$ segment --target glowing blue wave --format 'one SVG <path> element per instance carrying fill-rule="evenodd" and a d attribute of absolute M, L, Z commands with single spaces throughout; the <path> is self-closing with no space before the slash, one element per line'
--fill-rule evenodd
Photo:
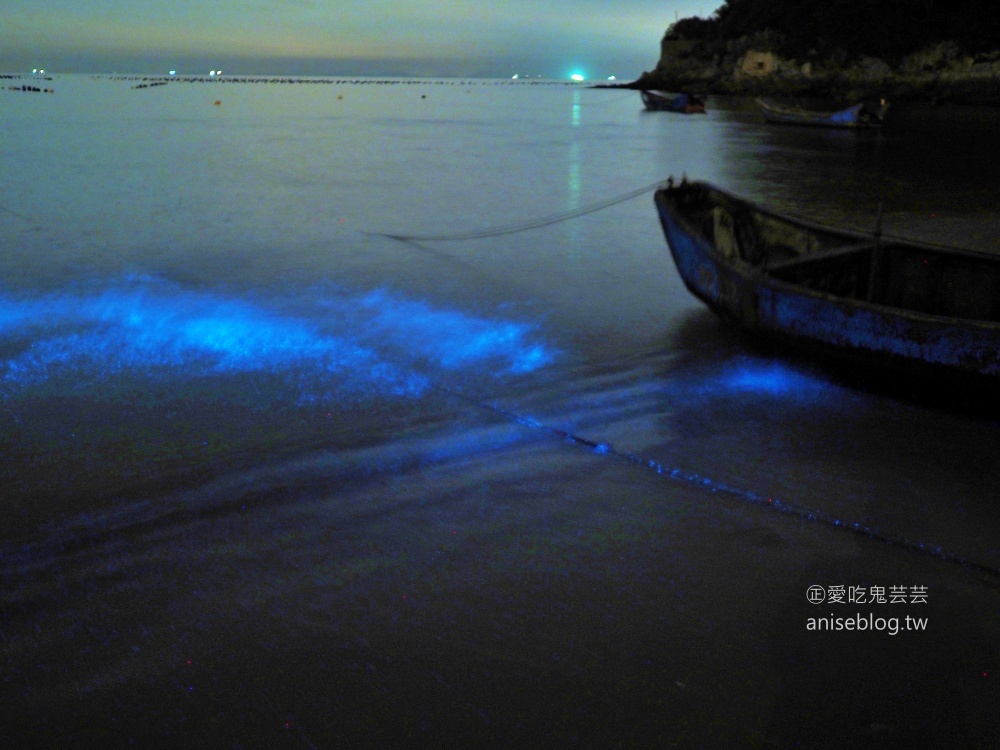
<path fill-rule="evenodd" d="M 513 373 L 528 373 L 550 363 L 554 355 L 543 345 L 529 343 L 526 338 L 529 328 L 521 323 L 497 321 L 458 315 L 451 311 L 433 309 L 423 302 L 398 300 L 380 289 L 359 299 L 346 301 L 362 315 L 364 328 L 376 338 L 408 349 L 438 366 L 452 371 L 485 360 L 504 362 L 506 371 Z"/>
<path fill-rule="evenodd" d="M 788 394 L 808 394 L 823 390 L 824 384 L 815 378 L 807 376 L 781 364 L 744 361 L 729 366 L 719 377 L 717 383 L 726 391 L 740 391 L 777 396 Z"/>
<path fill-rule="evenodd" d="M 526 373 L 548 364 L 554 356 L 543 344 L 530 341 L 531 325 L 480 318 L 403 299 L 383 291 L 357 296 L 327 294 L 301 317 L 280 314 L 269 308 L 241 300 L 187 290 L 151 279 L 138 279 L 89 294 L 54 294 L 25 298 L 0 295 L 0 396 L 9 397 L 23 390 L 61 378 L 99 382 L 123 373 L 145 376 L 165 372 L 173 377 L 260 373 L 278 374 L 295 380 L 302 399 L 310 401 L 347 391 L 415 397 L 427 390 L 435 370 L 468 370 L 476 367 L 491 373 Z"/>

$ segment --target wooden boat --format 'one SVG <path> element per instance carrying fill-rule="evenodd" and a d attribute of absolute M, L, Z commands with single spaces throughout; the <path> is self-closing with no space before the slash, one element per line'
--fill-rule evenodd
<path fill-rule="evenodd" d="M 846 353 L 853 366 L 859 358 L 869 365 L 873 359 L 887 372 L 920 373 L 941 384 L 943 376 L 960 375 L 993 389 L 1000 383 L 1000 255 L 878 237 L 880 235 L 832 229 L 770 211 L 706 183 L 669 181 L 655 192 L 655 202 L 669 248 L 686 287 L 712 310 L 741 329 L 794 345 L 796 350 L 837 355 L 842 363 Z"/>
<path fill-rule="evenodd" d="M 818 126 L 836 128 L 863 128 L 878 127 L 882 125 L 889 105 L 883 100 L 876 109 L 865 103 L 859 103 L 843 110 L 827 112 L 809 110 L 793 106 L 783 105 L 764 99 L 756 99 L 766 121 L 774 123 Z"/>
<path fill-rule="evenodd" d="M 654 111 L 668 111 L 688 114 L 699 113 L 704 113 L 706 109 L 704 100 L 686 93 L 673 95 L 662 92 L 649 90 L 640 90 L 640 94 L 646 109 Z"/>

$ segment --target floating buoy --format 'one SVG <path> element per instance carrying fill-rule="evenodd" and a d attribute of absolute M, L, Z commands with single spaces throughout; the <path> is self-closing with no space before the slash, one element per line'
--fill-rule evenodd
<path fill-rule="evenodd" d="M 343 95 L 338 95 L 337 98 L 338 100 L 342 100 L 343 99 Z"/>
<path fill-rule="evenodd" d="M 214 105 L 216 106 L 220 106 L 221 104 L 221 100 L 215 100 Z"/>

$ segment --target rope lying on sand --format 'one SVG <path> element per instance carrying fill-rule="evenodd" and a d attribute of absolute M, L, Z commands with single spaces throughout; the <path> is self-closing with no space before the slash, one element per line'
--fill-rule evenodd
<path fill-rule="evenodd" d="M 610 444 L 587 438 L 569 431 L 550 426 L 487 401 L 435 384 L 436 389 L 448 395 L 532 429 L 542 431 L 559 440 L 588 449 L 596 454 L 606 456 L 639 466 L 669 480 L 690 485 L 709 493 L 725 495 L 779 513 L 858 535 L 875 542 L 935 558 L 993 576 L 1000 576 L 1000 571 L 997 567 L 950 552 L 941 546 L 891 534 L 877 529 L 863 522 L 852 521 L 832 514 L 787 502 L 766 494 L 727 484 L 623 450 L 617 449 Z"/>
<path fill-rule="evenodd" d="M 450 234 L 432 235 L 410 235 L 372 232 L 367 234 L 394 239 L 405 242 L 420 241 L 457 241 L 488 238 L 521 232 L 562 222 L 602 210 L 637 197 L 658 188 L 664 181 L 659 181 L 616 197 L 591 204 L 577 209 L 511 225 Z"/>

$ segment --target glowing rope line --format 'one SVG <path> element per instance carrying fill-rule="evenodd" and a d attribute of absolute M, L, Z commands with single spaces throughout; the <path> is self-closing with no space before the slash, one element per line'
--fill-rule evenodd
<path fill-rule="evenodd" d="M 995 576 L 1000 576 L 1000 569 L 945 551 L 943 547 L 892 536 L 865 524 L 843 520 L 833 515 L 786 502 L 748 490 L 732 486 L 645 458 L 633 453 L 616 449 L 606 443 L 597 442 L 558 428 L 551 427 L 503 408 L 431 384 L 432 387 L 530 428 L 545 431 L 558 438 L 588 448 L 597 454 L 611 456 L 653 471 L 658 475 L 694 486 L 712 493 L 723 494 L 788 515 L 864 536 L 868 539 L 937 558 L 946 562 L 955 563 Z"/>
<path fill-rule="evenodd" d="M 386 233 L 367 233 L 371 235 L 385 237 L 401 241 L 456 241 L 487 238 L 522 232 L 559 223 L 602 210 L 635 198 L 651 191 L 662 185 L 664 181 L 659 181 L 620 196 L 585 206 L 575 210 L 503 227 L 488 228 L 461 233 L 437 235 L 409 235 Z"/>

